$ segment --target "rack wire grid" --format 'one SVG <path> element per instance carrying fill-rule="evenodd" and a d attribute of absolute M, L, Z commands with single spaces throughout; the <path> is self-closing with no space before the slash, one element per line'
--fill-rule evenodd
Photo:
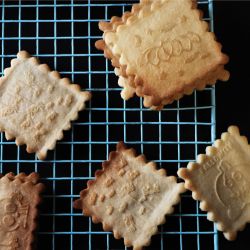
<path fill-rule="evenodd" d="M 82 212 L 73 209 L 72 202 L 79 197 L 80 190 L 86 187 L 86 182 L 93 177 L 96 170 L 101 168 L 101 162 L 108 158 L 109 152 L 115 149 L 115 144 L 119 141 L 123 141 L 136 149 L 138 153 L 144 153 L 148 159 L 156 161 L 159 167 L 165 168 L 169 175 L 176 175 L 178 168 L 186 166 L 188 162 L 194 160 L 198 153 L 204 152 L 205 147 L 213 142 L 215 138 L 215 89 L 210 87 L 201 92 L 197 92 L 167 106 L 161 111 L 151 111 L 143 107 L 142 99 L 135 97 L 125 102 L 120 97 L 120 89 L 117 84 L 117 78 L 109 61 L 104 58 L 102 53 L 95 49 L 94 44 L 102 35 L 98 28 L 98 23 L 101 19 L 107 21 L 114 15 L 120 16 L 125 11 L 130 9 L 133 2 L 109 1 L 38 1 L 1 1 L 1 23 L 0 27 L 1 41 L 0 51 L 1 61 L 1 72 L 10 65 L 10 60 L 15 57 L 18 50 L 26 50 L 33 55 L 39 57 L 40 61 L 59 71 L 63 77 L 69 77 L 74 82 L 80 84 L 82 88 L 91 91 L 93 96 L 86 110 L 80 113 L 79 119 L 73 123 L 71 130 L 66 132 L 63 140 L 57 143 L 56 150 L 50 151 L 46 161 L 39 161 L 34 154 L 26 154 L 25 146 L 17 147 L 13 141 L 6 141 L 2 133 L 0 139 L 0 169 L 2 173 L 13 172 L 38 172 L 47 188 L 43 203 L 40 208 L 41 213 L 40 217 L 37 244 L 37 249 L 63 249 L 68 250 L 87 249 L 91 250 L 102 249 L 125 249 L 122 240 L 115 240 L 110 232 L 104 232 L 100 224 L 94 225 L 89 217 L 82 217 Z M 218 249 L 218 235 L 213 223 L 207 221 L 206 214 L 199 211 L 199 204 L 193 200 L 190 193 L 185 193 L 182 197 L 181 203 L 176 207 L 174 214 L 167 217 L 167 223 L 159 228 L 159 234 L 153 236 L 151 246 L 146 249 Z M 213 31 L 213 1 L 200 1 L 198 7 L 204 11 L 204 19 L 208 21 Z"/>

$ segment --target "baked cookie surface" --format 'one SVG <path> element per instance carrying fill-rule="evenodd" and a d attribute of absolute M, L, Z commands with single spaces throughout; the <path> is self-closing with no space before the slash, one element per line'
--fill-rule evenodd
<path fill-rule="evenodd" d="M 75 84 L 71 84 L 68 78 L 60 78 L 59 72 L 54 71 L 50 71 L 49 67 L 45 64 L 40 64 L 36 58 L 32 57 L 25 51 L 22 51 L 17 54 L 17 58 L 11 61 L 11 67 L 4 70 L 4 76 L 0 78 L 0 130 L 5 132 L 6 139 L 11 139 L 16 138 L 16 145 L 26 144 L 28 153 L 36 152 L 39 159 L 44 159 L 47 154 L 47 150 L 51 150 L 55 147 L 56 141 L 63 138 L 63 130 L 68 130 L 71 126 L 70 121 L 77 119 L 79 111 L 85 107 L 85 102 L 90 99 L 91 95 L 88 91 L 80 92 L 80 86 Z"/>
<path fill-rule="evenodd" d="M 34 239 L 34 232 L 37 227 L 37 221 L 38 211 L 37 207 L 41 201 L 40 193 L 45 189 L 43 184 L 39 183 L 38 178 L 39 180 L 38 174 L 32 172 L 29 176 L 22 173 L 16 175 L 9 173 L 0 178 L 0 250 L 7 250 L 11 249 L 20 250 L 29 250 L 33 249 Z"/>
<path fill-rule="evenodd" d="M 96 47 L 103 50 L 106 57 L 110 58 L 113 64 L 117 69 L 120 85 L 126 89 L 122 94 L 123 99 L 127 99 L 134 95 L 131 87 L 137 95 L 144 97 L 144 105 L 148 107 L 161 109 L 164 105 L 179 99 L 185 94 L 190 94 L 196 89 L 202 90 L 207 85 L 215 84 L 218 79 L 223 80 L 228 80 L 229 74 L 224 68 L 224 64 L 228 63 L 228 58 L 225 54 L 221 53 L 221 45 L 215 41 L 215 35 L 208 31 L 208 24 L 201 20 L 201 12 L 197 10 L 195 2 L 190 0 L 164 0 L 160 1 L 141 1 L 140 4 L 133 5 L 131 12 L 125 12 L 121 18 L 113 17 L 109 23 L 100 23 L 100 29 L 104 31 L 103 40 L 96 43 Z"/>
<path fill-rule="evenodd" d="M 74 207 L 83 210 L 83 214 L 87 216 L 91 216 L 94 223 L 102 222 L 105 231 L 113 231 L 114 237 L 118 239 L 122 237 L 126 246 L 133 246 L 134 249 L 140 249 L 144 246 L 150 244 L 151 236 L 157 233 L 157 226 L 165 222 L 165 215 L 173 212 L 173 206 L 179 202 L 181 193 L 185 191 L 183 183 L 177 183 L 174 176 L 167 177 L 164 169 L 156 170 L 155 163 L 151 162 L 147 163 L 143 155 L 136 156 L 134 149 L 126 149 L 123 143 L 117 144 L 117 151 L 111 152 L 109 156 L 109 160 L 103 163 L 103 170 L 98 170 L 95 174 L 96 179 L 88 181 L 88 188 L 80 192 L 80 198 L 74 202 Z"/>
<path fill-rule="evenodd" d="M 190 162 L 187 168 L 182 168 L 178 171 L 178 175 L 185 180 L 185 187 L 192 191 L 193 199 L 201 201 L 200 206 L 201 209 L 208 212 L 207 216 L 209 220 L 216 222 L 218 230 L 223 231 L 225 237 L 229 240 L 234 240 L 237 235 L 237 231 L 242 230 L 250 219 L 250 197 L 249 193 L 250 185 L 250 147 L 246 138 L 246 137 L 240 135 L 239 130 L 236 126 L 230 126 L 227 132 L 222 134 L 221 139 L 215 141 L 214 145 L 206 148 L 206 154 L 199 155 L 196 162 Z"/>

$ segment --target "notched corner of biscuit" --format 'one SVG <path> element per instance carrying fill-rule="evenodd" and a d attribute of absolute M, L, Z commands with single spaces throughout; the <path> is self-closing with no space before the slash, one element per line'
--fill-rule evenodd
<path fill-rule="evenodd" d="M 95 47 L 99 50 L 100 50 L 104 51 L 106 46 L 105 42 L 102 38 L 101 40 L 97 40 L 95 43 Z"/>
<path fill-rule="evenodd" d="M 230 241 L 234 241 L 237 237 L 237 232 L 224 232 L 223 234 L 226 239 Z"/>
<path fill-rule="evenodd" d="M 200 168 L 200 165 L 196 162 L 189 162 L 187 166 L 187 169 L 191 171 L 194 171 Z"/>
<path fill-rule="evenodd" d="M 244 136 L 240 134 L 239 128 L 237 126 L 233 125 L 231 125 L 230 127 L 229 125 L 227 132 L 225 132 L 221 134 L 221 142 L 222 142 L 221 144 L 226 142 L 231 139 L 230 138 L 231 136 L 236 137 L 242 142 L 247 145 L 248 145 L 248 141 L 247 137 Z M 218 145 L 218 142 L 217 143 Z"/>
<path fill-rule="evenodd" d="M 229 126 L 228 131 L 229 134 L 238 138 L 238 140 L 248 147 L 249 148 L 250 148 L 249 141 L 248 143 L 248 139 L 247 137 L 240 134 L 240 131 L 238 127 L 234 125 L 230 125 L 232 126 Z"/>
<path fill-rule="evenodd" d="M 239 135 L 240 135 L 240 132 L 238 127 L 234 125 L 232 125 L 228 127 L 228 131 L 230 134 Z"/>
<path fill-rule="evenodd" d="M 15 142 L 17 146 L 20 146 L 25 144 L 25 143 L 23 139 L 24 138 L 18 137 L 16 137 Z"/>
<path fill-rule="evenodd" d="M 183 182 L 179 182 L 181 183 L 177 183 L 177 184 L 179 191 L 180 195 L 182 193 L 185 193 L 187 190 L 185 186 L 185 183 Z M 177 203 L 176 201 L 176 204 L 179 203 L 179 199 Z"/>
<path fill-rule="evenodd" d="M 223 140 L 222 139 L 218 139 L 214 141 L 216 142 L 212 143 L 214 144 L 212 145 L 218 149 L 222 147 L 223 147 L 224 143 L 225 144 Z"/>
<path fill-rule="evenodd" d="M 204 201 L 201 201 L 199 206 L 202 211 L 209 211 L 210 209 L 210 207 L 207 201 L 203 200 Z M 210 211 L 210 212 L 207 213 L 207 217 L 208 217 L 210 221 L 215 218 L 215 217 L 214 213 Z"/>
<path fill-rule="evenodd" d="M 68 124 L 67 122 L 63 128 L 64 131 L 65 129 L 65 131 L 70 129 L 71 127 L 71 122 L 68 122 Z M 62 140 L 64 135 L 63 136 L 63 131 L 59 132 L 56 138 L 56 140 Z M 53 150 L 54 146 L 55 148 L 56 142 L 55 140 L 55 142 L 51 144 L 48 148 L 49 150 Z"/>
<path fill-rule="evenodd" d="M 87 101 L 91 100 L 92 96 L 91 92 L 87 91 L 82 91 L 80 92 L 81 94 L 85 99 L 85 101 Z"/>
<path fill-rule="evenodd" d="M 3 74 L 4 72 L 4 75 L 5 77 L 9 75 L 12 70 L 11 68 L 5 68 Z"/>
<path fill-rule="evenodd" d="M 98 27 L 101 31 L 105 32 L 113 29 L 112 19 L 111 22 L 101 21 L 98 23 Z"/>
<path fill-rule="evenodd" d="M 116 151 L 119 151 L 117 152 L 122 151 L 123 151 L 127 149 L 127 148 L 124 142 L 120 141 L 119 141 L 116 146 Z"/>
<path fill-rule="evenodd" d="M 192 191 L 193 189 L 194 191 L 194 187 L 192 182 L 190 178 L 190 175 L 192 170 L 191 170 L 188 168 L 180 168 L 177 172 L 177 174 L 180 178 L 184 180 L 184 183 L 183 183 L 185 190 L 187 189 Z"/>
<path fill-rule="evenodd" d="M 117 69 L 116 67 L 115 69 L 115 73 L 118 77 L 119 76 L 118 83 L 119 86 L 123 88 L 120 94 L 123 100 L 124 99 L 125 101 L 131 98 L 135 95 L 135 88 L 131 87 L 129 83 L 129 79 L 119 75 L 120 74 L 120 73 Z"/>
<path fill-rule="evenodd" d="M 69 87 L 71 83 L 70 79 L 65 77 L 63 79 L 62 77 L 59 81 L 59 84 L 63 85 L 65 87 Z"/>
<path fill-rule="evenodd" d="M 146 163 L 145 167 L 149 168 L 151 171 L 156 171 L 157 170 L 157 166 L 155 162 L 151 161 Z M 161 175 L 166 175 L 166 170 L 165 169 L 161 169 L 160 173 L 159 171 L 157 172 Z"/>
<path fill-rule="evenodd" d="M 224 143 L 225 142 L 230 138 L 230 133 L 228 132 L 223 132 L 221 135 L 221 139 Z"/>
<path fill-rule="evenodd" d="M 32 65 L 37 66 L 39 65 L 39 60 L 35 57 L 29 57 L 28 60 Z"/>
<path fill-rule="evenodd" d="M 179 168 L 177 172 L 177 174 L 180 178 L 185 179 L 188 175 L 188 170 L 185 168 Z"/>
<path fill-rule="evenodd" d="M 36 157 L 37 156 L 39 160 L 45 160 L 47 156 L 47 151 L 49 150 L 45 149 L 47 150 L 41 150 L 36 153 Z M 32 152 L 26 151 L 29 153 L 34 153 L 34 151 Z M 52 150 L 54 148 L 53 146 Z"/>
<path fill-rule="evenodd" d="M 141 155 L 136 156 L 135 160 L 139 163 L 144 164 L 148 163 L 147 162 L 146 156 L 143 154 L 139 154 Z"/>
<path fill-rule="evenodd" d="M 196 163 L 197 162 L 198 164 L 202 164 L 206 162 L 208 156 L 205 154 L 199 154 L 197 157 Z"/>
<path fill-rule="evenodd" d="M 11 140 L 15 138 L 15 135 L 11 132 L 6 131 L 5 134 L 6 141 L 7 140 Z"/>
<path fill-rule="evenodd" d="M 30 55 L 27 51 L 23 50 L 21 52 L 20 50 L 17 54 L 17 58 L 20 59 L 25 59 L 30 57 Z"/>
<path fill-rule="evenodd" d="M 219 76 L 219 80 L 224 81 L 225 82 L 229 80 L 230 76 L 230 72 L 229 71 L 224 69 Z M 229 59 L 225 60 L 228 61 L 229 61 Z"/>
<path fill-rule="evenodd" d="M 201 196 L 199 192 L 196 190 L 195 189 L 191 190 L 192 192 L 192 198 L 197 201 L 201 201 Z M 187 185 L 186 188 L 188 188 Z M 191 181 L 190 183 L 192 183 Z"/>
<path fill-rule="evenodd" d="M 214 155 L 216 155 L 216 154 L 218 151 L 216 147 L 212 146 L 207 146 L 205 150 L 206 150 L 206 155 L 210 156 L 210 157 Z"/>
<path fill-rule="evenodd" d="M 82 91 L 81 90 L 81 89 L 80 85 L 76 84 L 73 84 L 70 80 L 69 78 L 67 82 L 68 84 L 69 82 L 68 87 L 72 90 L 78 92 Z"/>
<path fill-rule="evenodd" d="M 60 79 L 61 77 L 60 78 L 60 73 L 57 71 L 54 70 L 50 72 L 49 75 L 53 77 L 55 79 Z"/>
<path fill-rule="evenodd" d="M 80 198 L 76 200 L 73 202 L 73 207 L 76 209 L 82 209 L 83 204 L 82 203 L 82 199 Z"/>

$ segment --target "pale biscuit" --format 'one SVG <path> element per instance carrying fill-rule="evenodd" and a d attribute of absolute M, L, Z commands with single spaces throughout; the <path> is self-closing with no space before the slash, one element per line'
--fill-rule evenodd
<path fill-rule="evenodd" d="M 211 82 L 203 81 L 211 78 L 215 79 L 213 85 L 218 79 L 226 81 L 229 77 L 229 73 L 223 69 L 229 58 L 221 52 L 221 45 L 215 41 L 214 34 L 208 31 L 208 27 L 207 23 L 201 20 L 201 12 L 197 10 L 195 2 L 190 0 L 163 0 L 161 1 L 143 1 L 139 4 L 134 5 L 131 12 L 126 12 L 121 18 L 113 17 L 110 23 L 100 22 L 99 27 L 104 31 L 103 40 L 96 43 L 96 48 L 104 50 L 104 55 L 112 61 L 113 66 L 121 69 L 120 75 L 125 78 L 129 78 L 128 84 L 135 89 L 136 94 L 143 97 L 146 96 L 151 97 L 143 103 L 147 107 L 157 106 L 161 107 L 178 99 L 188 92 L 192 93 L 194 89 L 202 89 Z M 220 70 L 217 74 L 213 74 L 219 66 Z"/>
<path fill-rule="evenodd" d="M 25 51 L 22 51 L 17 54 L 17 58 L 11 61 L 11 67 L 4 70 L 4 76 L 0 78 L 0 131 L 5 131 L 6 140 L 16 138 L 16 145 L 26 144 L 28 153 L 36 152 L 39 159 L 45 159 L 47 154 L 47 150 L 51 150 L 55 147 L 56 141 L 63 138 L 63 130 L 68 130 L 71 126 L 70 121 L 77 119 L 79 111 L 85 107 L 85 102 L 90 99 L 91 95 L 88 91 L 80 92 L 80 86 L 75 84 L 71 84 L 68 78 L 60 78 L 58 71 L 50 71 L 49 67 L 45 64 L 40 64 L 36 58 L 32 57 Z"/>
<path fill-rule="evenodd" d="M 0 250 L 21 249 L 33 249 L 34 241 L 34 232 L 37 227 L 37 223 L 38 211 L 37 207 L 41 201 L 40 193 L 45 189 L 44 185 L 38 182 L 38 174 L 34 173 L 27 176 L 23 173 L 16 175 L 9 173 L 4 176 L 0 178 L 0 223 Z"/>
<path fill-rule="evenodd" d="M 87 182 L 88 188 L 80 192 L 80 198 L 74 202 L 74 207 L 83 210 L 83 214 L 87 216 L 91 216 L 94 223 L 102 222 L 104 231 L 113 231 L 114 237 L 118 239 L 123 237 L 125 246 L 133 246 L 134 249 L 138 250 L 145 246 L 150 244 L 151 236 L 157 233 L 157 226 L 165 222 L 165 215 L 173 212 L 173 206 L 179 202 L 181 193 L 185 191 L 184 183 L 177 183 L 174 176 L 167 177 L 164 169 L 156 170 L 156 165 L 152 162 L 147 163 L 143 155 L 136 156 L 134 149 L 127 149 L 122 142 L 117 145 L 117 151 L 111 152 L 109 156 L 109 160 L 103 163 L 103 169 L 96 171 L 95 175 L 96 179 Z"/>
<path fill-rule="evenodd" d="M 178 175 L 185 180 L 185 187 L 192 191 L 192 195 L 195 200 L 201 200 L 200 207 L 203 211 L 208 211 L 207 219 L 216 222 L 218 230 L 223 231 L 225 237 L 229 240 L 234 240 L 237 235 L 237 231 L 244 229 L 246 223 L 250 221 L 250 196 L 249 192 L 250 188 L 250 147 L 245 136 L 240 136 L 239 129 L 235 126 L 230 126 L 227 132 L 222 134 L 221 139 L 215 141 L 214 146 L 210 146 L 206 148 L 206 154 L 199 155 L 196 162 L 190 162 L 187 168 L 182 168 L 178 171 Z"/>

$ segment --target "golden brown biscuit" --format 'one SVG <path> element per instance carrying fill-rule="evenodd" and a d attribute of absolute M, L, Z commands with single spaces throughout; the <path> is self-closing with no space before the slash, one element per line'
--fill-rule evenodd
<path fill-rule="evenodd" d="M 194 89 L 202 89 L 208 84 L 214 84 L 218 79 L 223 80 L 228 80 L 229 76 L 228 72 L 224 70 L 224 64 L 228 62 L 228 57 L 221 53 L 221 45 L 215 41 L 214 33 L 208 32 L 208 27 L 207 23 L 201 20 L 201 12 L 197 10 L 195 2 L 191 0 L 163 0 L 161 1 L 142 1 L 138 4 L 134 5 L 131 12 L 126 12 L 121 18 L 113 17 L 110 23 L 101 22 L 99 25 L 100 29 L 104 31 L 103 40 L 97 42 L 96 47 L 104 51 L 104 55 L 112 61 L 113 66 L 119 69 L 119 74 L 122 78 L 123 85 L 129 85 L 134 88 L 137 95 L 142 97 L 147 96 L 147 100 L 144 101 L 144 106 L 149 107 L 156 106 L 160 107 L 180 98 L 187 93 L 192 93 Z M 212 78 L 214 83 L 207 81 Z M 124 99 L 129 97 L 123 95 Z"/>
<path fill-rule="evenodd" d="M 157 232 L 157 226 L 165 222 L 165 215 L 173 212 L 173 206 L 179 202 L 181 193 L 185 191 L 183 183 L 177 183 L 174 176 L 167 177 L 164 169 L 156 170 L 156 166 L 154 162 L 147 163 L 143 155 L 136 156 L 134 149 L 126 149 L 123 143 L 118 143 L 116 151 L 110 153 L 109 160 L 103 163 L 103 169 L 96 171 L 95 175 L 96 179 L 88 181 L 88 188 L 80 192 L 80 198 L 74 202 L 74 207 L 83 210 L 84 215 L 91 216 L 94 223 L 102 222 L 104 231 L 113 231 L 114 237 L 118 239 L 123 237 L 125 246 L 133 246 L 134 250 L 142 249 L 142 247 L 150 244 L 151 236 Z"/>

